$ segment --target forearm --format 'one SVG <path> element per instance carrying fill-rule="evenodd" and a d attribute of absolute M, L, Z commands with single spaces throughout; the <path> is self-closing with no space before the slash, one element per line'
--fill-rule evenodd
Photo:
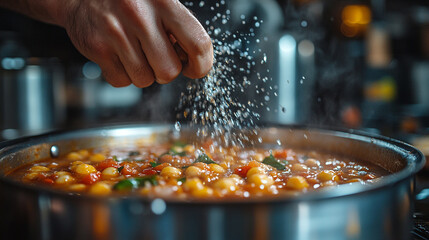
<path fill-rule="evenodd" d="M 55 0 L 0 0 L 0 7 L 6 8 L 20 13 L 43 22 L 49 23 L 62 26 L 64 21 L 64 15 L 65 11 L 63 11 L 66 6 L 65 5 L 73 1 Z M 64 4 L 60 9 L 61 4 Z"/>

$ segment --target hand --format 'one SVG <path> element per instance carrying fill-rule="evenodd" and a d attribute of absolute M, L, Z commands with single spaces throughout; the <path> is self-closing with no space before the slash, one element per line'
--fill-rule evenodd
<path fill-rule="evenodd" d="M 213 63 L 213 49 L 210 37 L 195 17 L 191 14 L 189 10 L 177 0 L 68 0 L 59 12 L 57 24 L 62 25 L 67 31 L 73 43 L 82 54 L 99 65 L 106 80 L 115 87 L 121 87 L 133 84 L 138 87 L 147 87 L 155 81 L 162 84 L 170 82 L 176 78 L 181 72 L 189 78 L 200 78 L 206 75 Z M 183 58 L 183 52 L 187 55 Z"/>

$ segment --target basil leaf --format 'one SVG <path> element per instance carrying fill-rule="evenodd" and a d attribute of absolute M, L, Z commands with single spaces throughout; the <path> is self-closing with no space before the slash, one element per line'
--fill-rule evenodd
<path fill-rule="evenodd" d="M 118 172 L 121 173 L 121 172 L 124 168 L 124 166 L 122 166 L 118 168 Z"/>
<path fill-rule="evenodd" d="M 276 160 L 274 156 L 271 153 L 270 156 L 267 157 L 261 162 L 267 165 L 269 165 L 277 169 L 278 170 L 285 170 L 285 166 Z"/>
<path fill-rule="evenodd" d="M 185 183 L 184 182 L 186 181 L 186 177 L 184 177 L 177 180 L 177 182 Z"/>
<path fill-rule="evenodd" d="M 205 154 L 203 153 L 204 154 L 199 155 L 195 161 L 193 162 L 195 163 L 200 162 L 208 164 L 217 163 L 215 162 L 209 157 Z"/>
<path fill-rule="evenodd" d="M 162 163 L 150 162 L 150 165 L 153 167 L 155 167 L 161 164 Z"/>
<path fill-rule="evenodd" d="M 122 180 L 115 184 L 113 188 L 115 190 L 128 190 L 144 187 L 146 182 L 148 182 L 153 185 L 157 185 L 158 183 L 156 180 L 155 176 L 149 176 L 151 177 L 132 178 Z"/>
<path fill-rule="evenodd" d="M 119 161 L 116 155 L 115 155 L 111 157 L 113 158 L 112 159 L 117 162 L 119 162 Z"/>

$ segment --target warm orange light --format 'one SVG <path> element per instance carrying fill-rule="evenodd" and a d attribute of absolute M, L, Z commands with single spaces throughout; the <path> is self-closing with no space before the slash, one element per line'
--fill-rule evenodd
<path fill-rule="evenodd" d="M 342 18 L 341 31 L 345 36 L 350 37 L 354 37 L 362 34 L 366 30 L 367 26 L 371 21 L 371 11 L 369 7 L 365 5 L 349 5 L 344 7 L 342 11 Z"/>

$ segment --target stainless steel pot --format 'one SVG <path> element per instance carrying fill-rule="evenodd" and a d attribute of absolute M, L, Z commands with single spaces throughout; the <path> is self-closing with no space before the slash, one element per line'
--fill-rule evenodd
<path fill-rule="evenodd" d="M 409 239 L 411 230 L 414 193 L 414 175 L 424 165 L 424 158 L 421 153 L 410 145 L 382 137 L 358 133 L 300 127 L 277 126 L 260 129 L 258 137 L 262 137 L 265 143 L 274 144 L 279 140 L 285 145 L 294 148 L 315 149 L 375 163 L 393 172 L 375 183 L 367 185 L 351 184 L 295 196 L 285 199 L 230 201 L 177 202 L 158 199 L 107 197 L 107 198 L 73 195 L 11 181 L 3 175 L 17 166 L 49 156 L 53 145 L 63 153 L 76 149 L 108 145 L 113 146 L 133 144 L 138 138 L 156 136 L 156 141 L 163 141 L 176 134 L 173 126 L 159 125 L 135 125 L 102 128 L 50 134 L 7 142 L 0 145 L 0 211 L 2 215 L 0 219 L 0 239 L 214 239 L 395 239 Z M 181 134 L 192 136 L 193 131 L 189 129 L 182 129 Z"/>

